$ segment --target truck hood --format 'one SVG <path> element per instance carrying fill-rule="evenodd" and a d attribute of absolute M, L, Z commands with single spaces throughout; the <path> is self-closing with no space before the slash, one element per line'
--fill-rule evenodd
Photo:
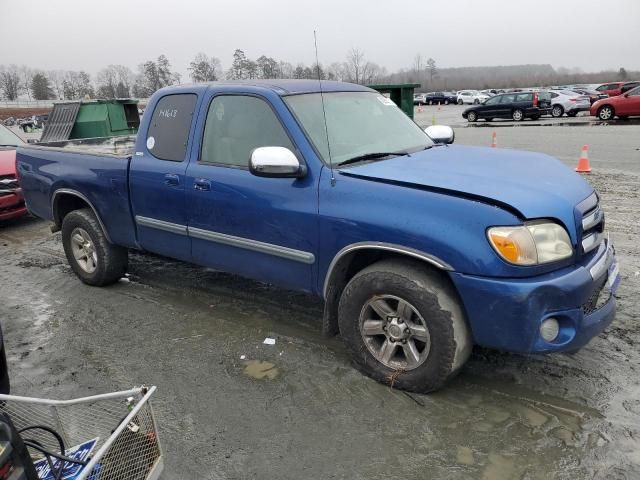
<path fill-rule="evenodd" d="M 16 150 L 12 149 L 0 148 L 0 176 L 11 175 L 16 173 Z"/>
<path fill-rule="evenodd" d="M 399 184 L 412 188 L 420 188 L 468 198 L 493 204 L 514 211 L 523 219 L 546 218 L 556 218 L 562 221 L 571 232 L 575 231 L 575 218 L 574 213 L 576 205 L 593 193 L 593 188 L 577 174 L 556 159 L 545 154 L 504 149 L 452 145 L 438 146 L 406 156 L 339 169 L 342 174 L 382 182 Z"/>

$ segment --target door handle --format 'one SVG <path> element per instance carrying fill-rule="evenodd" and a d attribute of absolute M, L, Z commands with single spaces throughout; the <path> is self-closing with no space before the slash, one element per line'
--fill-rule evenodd
<path fill-rule="evenodd" d="M 166 185 L 171 186 L 177 186 L 180 184 L 180 180 L 178 175 L 174 174 L 166 174 L 164 177 L 164 181 Z"/>
<path fill-rule="evenodd" d="M 195 190 L 204 191 L 210 191 L 211 189 L 211 184 L 209 180 L 205 179 L 196 179 L 195 178 L 193 187 Z"/>

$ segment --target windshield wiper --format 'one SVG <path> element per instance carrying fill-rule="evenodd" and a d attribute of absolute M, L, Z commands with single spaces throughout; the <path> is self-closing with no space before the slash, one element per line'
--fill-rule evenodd
<path fill-rule="evenodd" d="M 359 155 L 348 159 L 341 162 L 336 165 L 338 166 L 342 166 L 366 160 L 381 159 L 385 157 L 398 156 L 406 156 L 410 153 L 403 151 L 397 152 L 375 152 Z"/>

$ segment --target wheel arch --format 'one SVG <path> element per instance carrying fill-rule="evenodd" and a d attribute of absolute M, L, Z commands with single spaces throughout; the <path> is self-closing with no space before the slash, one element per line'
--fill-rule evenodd
<path fill-rule="evenodd" d="M 93 212 L 108 242 L 113 243 L 105 226 L 98 212 L 92 203 L 86 196 L 75 190 L 66 188 L 62 188 L 55 191 L 52 196 L 51 205 L 51 209 L 55 228 L 55 232 L 60 229 L 65 216 L 72 211 L 84 208 L 90 208 Z"/>
<path fill-rule="evenodd" d="M 344 247 L 334 256 L 325 274 L 322 293 L 325 301 L 322 328 L 324 336 L 335 336 L 338 332 L 338 306 L 341 294 L 349 281 L 355 274 L 370 265 L 380 260 L 389 258 L 410 259 L 423 264 L 434 270 L 442 272 L 453 271 L 453 267 L 446 262 L 435 256 L 412 248 L 394 244 L 378 242 L 358 242 Z"/>

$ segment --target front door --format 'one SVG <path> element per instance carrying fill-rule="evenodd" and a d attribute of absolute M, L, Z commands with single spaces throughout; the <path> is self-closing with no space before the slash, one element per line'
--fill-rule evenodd
<path fill-rule="evenodd" d="M 617 115 L 640 115 L 640 86 L 635 89 L 631 90 L 623 95 L 615 105 Z"/>
<path fill-rule="evenodd" d="M 202 136 L 198 162 L 192 161 L 187 172 L 187 188 L 189 205 L 188 229 L 192 244 L 193 259 L 196 263 L 287 287 L 303 290 L 312 290 L 312 270 L 317 254 L 317 211 L 318 205 L 317 182 L 310 171 L 304 178 L 267 178 L 254 176 L 248 168 L 251 152 L 256 148 L 264 146 L 280 146 L 288 148 L 304 161 L 281 123 L 281 115 L 290 115 L 276 94 L 269 104 L 265 99 L 255 95 L 215 95 L 210 102 Z M 272 107 L 275 102 L 283 109 L 278 114 Z"/>
<path fill-rule="evenodd" d="M 179 259 L 190 260 L 190 241 L 187 235 L 187 216 L 185 188 L 185 177 L 188 161 L 192 123 L 198 96 L 190 94 L 172 94 L 161 97 L 155 106 L 150 105 L 146 114 L 152 116 L 147 131 L 140 132 L 130 169 L 131 202 L 140 246 L 146 250 Z"/>

